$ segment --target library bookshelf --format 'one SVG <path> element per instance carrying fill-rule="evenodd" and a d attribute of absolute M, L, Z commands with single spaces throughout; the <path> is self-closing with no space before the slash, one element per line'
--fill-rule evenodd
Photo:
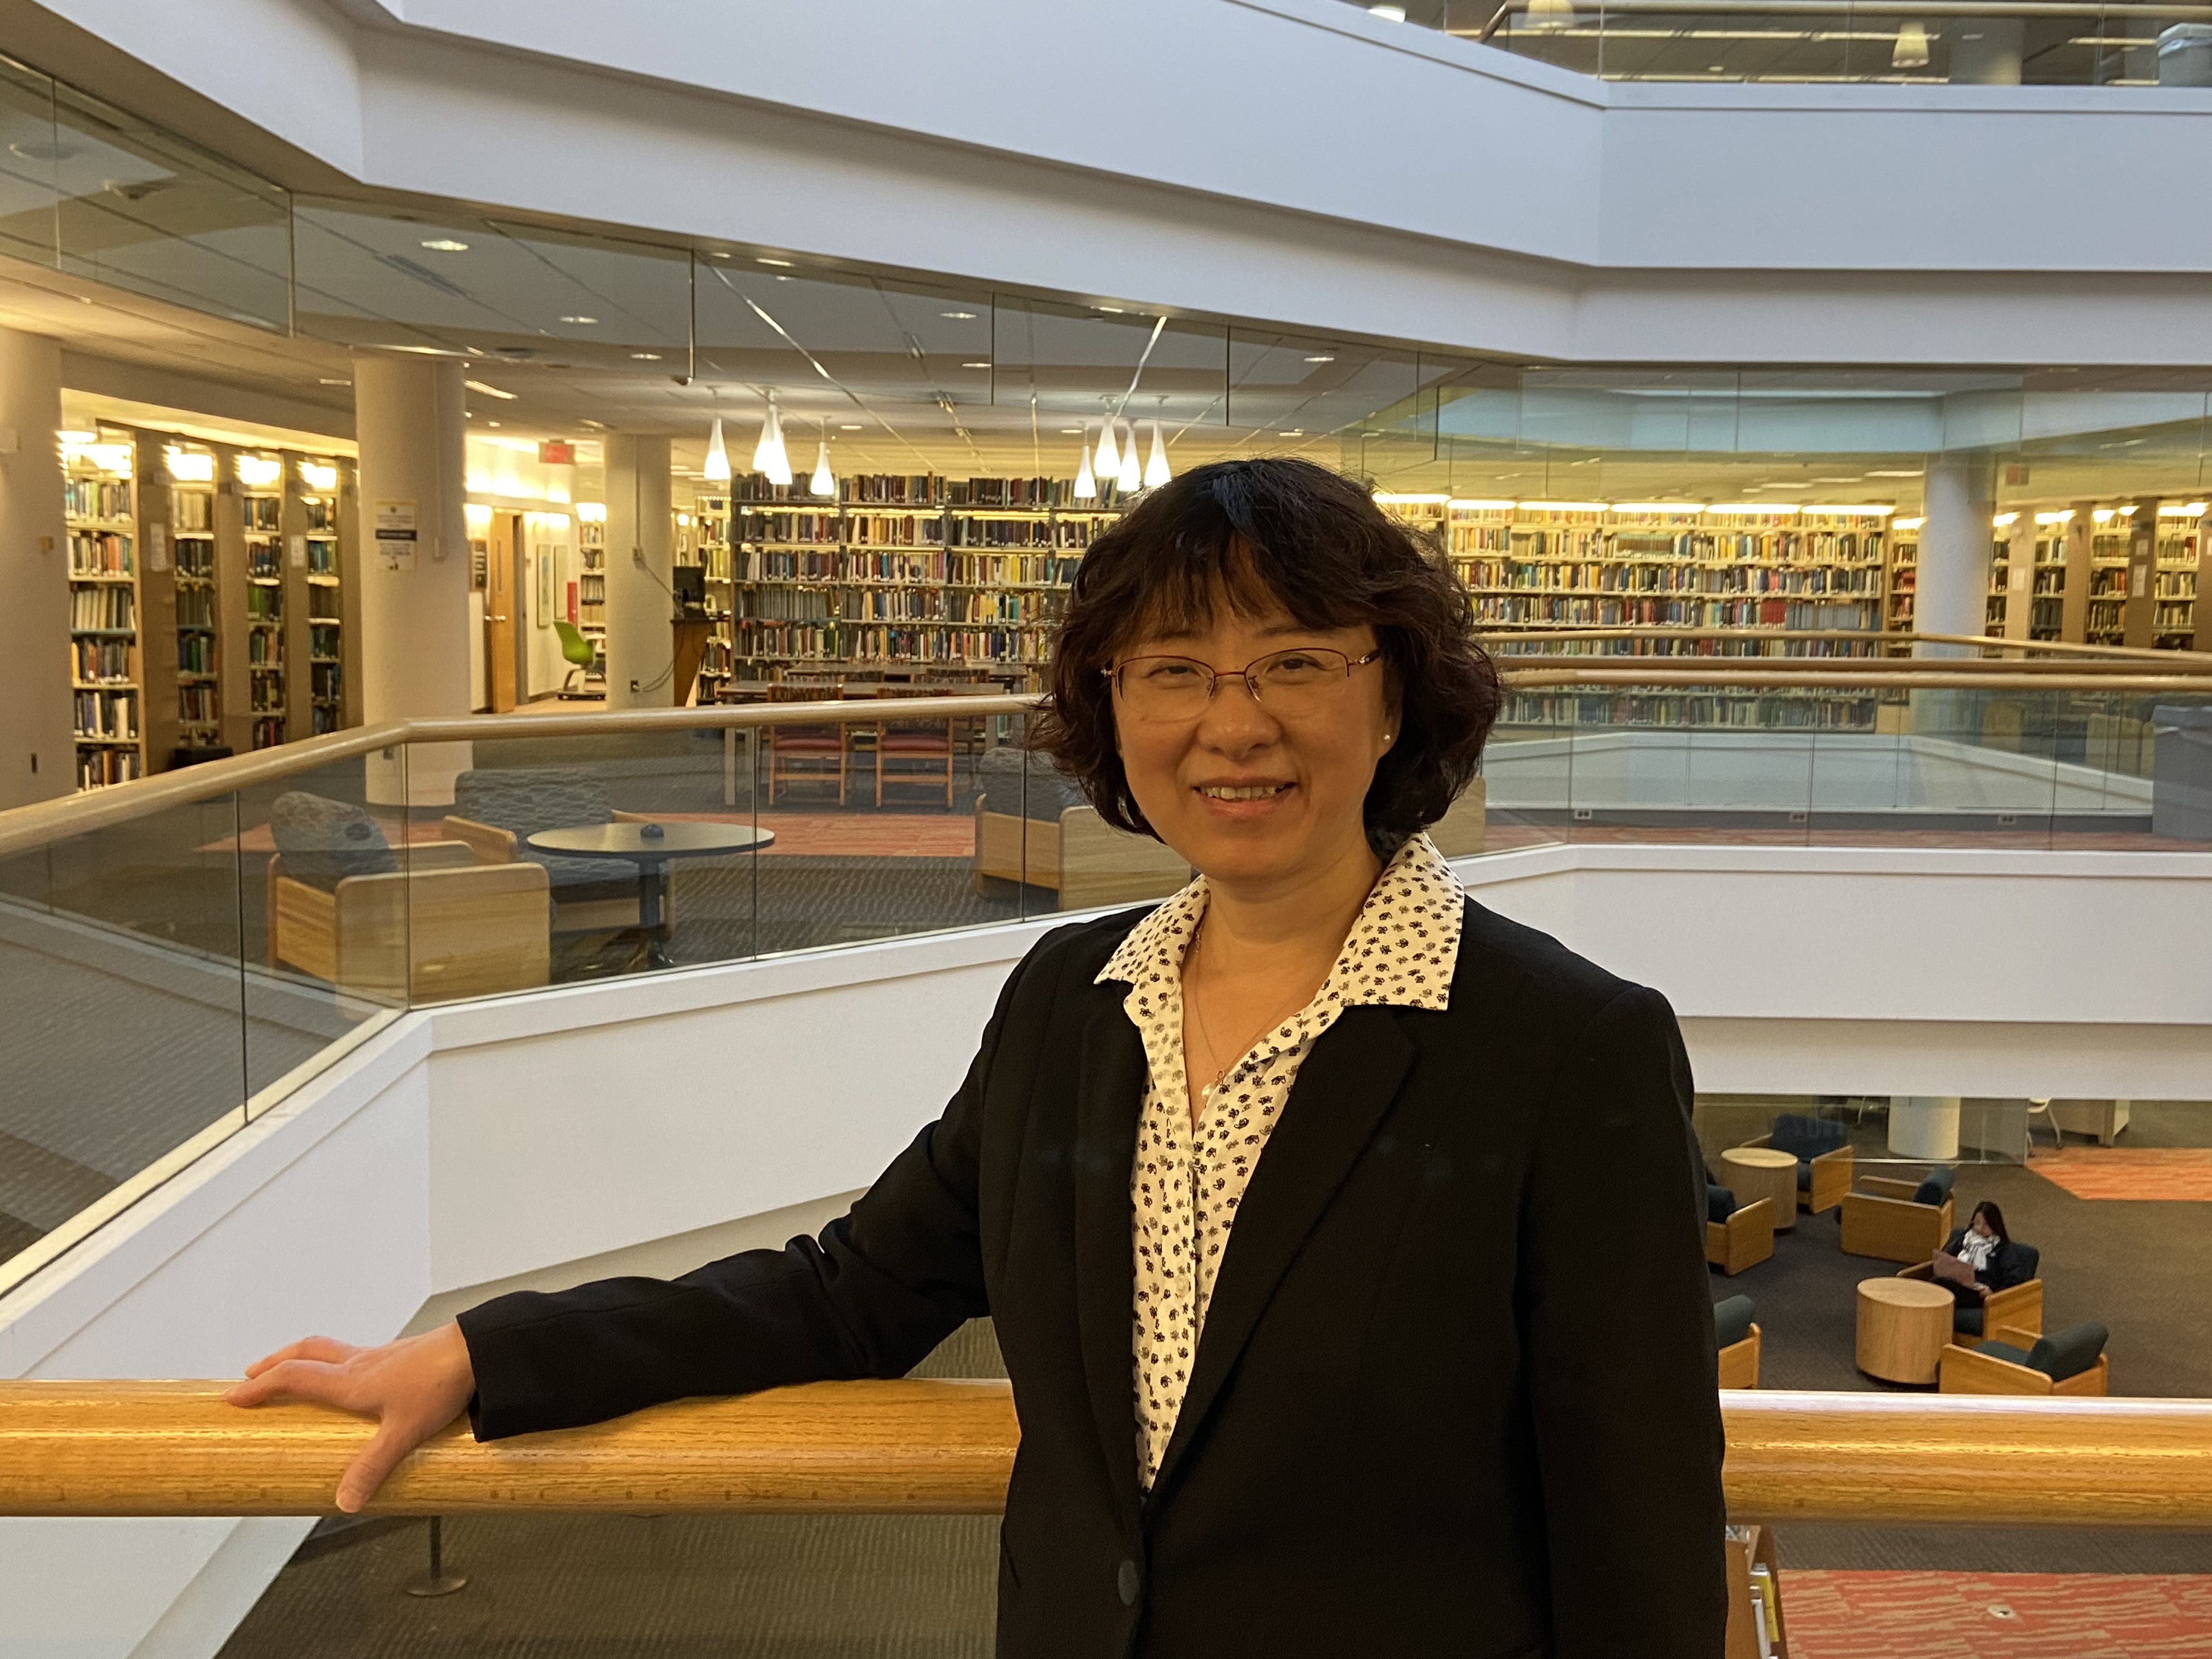
<path fill-rule="evenodd" d="M 592 643 L 595 653 L 595 672 L 603 673 L 605 651 L 605 507 L 603 503 L 579 502 L 576 510 L 577 550 L 579 558 L 576 628 Z"/>
<path fill-rule="evenodd" d="M 930 475 L 855 475 L 841 480 L 836 498 L 816 497 L 755 475 L 734 479 L 727 494 L 699 493 L 679 555 L 702 568 L 714 634 L 701 674 L 707 685 L 842 673 L 962 674 L 1027 685 L 1046 658 L 1048 635 L 1085 550 L 1123 511 L 1110 485 L 1091 501 L 1076 501 L 1070 481 L 1048 478 L 953 478 Z"/>
<path fill-rule="evenodd" d="M 239 451 L 154 429 L 103 426 L 97 443 L 65 449 L 65 510 L 70 537 L 72 592 L 125 595 L 74 599 L 70 667 L 78 720 L 78 784 L 92 788 L 221 753 L 263 747 L 360 723 L 359 691 L 348 671 L 346 641 L 357 632 L 353 462 L 288 453 Z"/>
<path fill-rule="evenodd" d="M 129 781 L 146 775 L 146 665 L 140 632 L 147 612 L 140 590 L 140 544 L 132 479 L 137 457 L 126 435 L 96 431 L 94 442 L 64 450 L 64 507 L 70 599 L 70 668 L 73 696 L 76 781 L 82 790 Z"/>

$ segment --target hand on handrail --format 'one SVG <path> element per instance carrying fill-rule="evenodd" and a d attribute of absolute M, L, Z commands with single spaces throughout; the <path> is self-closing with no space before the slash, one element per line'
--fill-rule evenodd
<path fill-rule="evenodd" d="M 468 1347 L 456 1322 L 428 1332 L 374 1347 L 360 1347 L 321 1336 L 307 1337 L 257 1361 L 246 1369 L 246 1380 L 228 1390 L 224 1397 L 232 1405 L 249 1407 L 273 1402 L 315 1401 L 377 1418 L 378 1431 L 346 1468 L 337 1487 L 336 1505 L 341 1512 L 358 1512 L 408 1453 L 451 1423 L 465 1407 L 475 1389 Z"/>

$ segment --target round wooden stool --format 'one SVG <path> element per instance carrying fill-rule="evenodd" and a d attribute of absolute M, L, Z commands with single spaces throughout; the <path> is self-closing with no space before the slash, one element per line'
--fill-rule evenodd
<path fill-rule="evenodd" d="M 1771 1200 L 1776 1231 L 1792 1230 L 1797 1215 L 1797 1158 L 1790 1152 L 1764 1147 L 1739 1147 L 1724 1150 L 1720 1155 L 1725 1185 L 1735 1194 L 1740 1206 L 1765 1198 Z"/>

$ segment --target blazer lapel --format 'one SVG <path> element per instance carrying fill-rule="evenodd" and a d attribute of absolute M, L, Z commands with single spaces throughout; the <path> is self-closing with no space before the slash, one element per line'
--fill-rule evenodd
<path fill-rule="evenodd" d="M 1152 1492 L 1155 1499 L 1164 1491 L 1291 1262 L 1373 1135 L 1412 1062 L 1415 1050 L 1389 1007 L 1364 1004 L 1346 1009 L 1309 1054 L 1264 1148 L 1237 1216 L 1203 1328 L 1188 1388 Z"/>
<path fill-rule="evenodd" d="M 1083 1029 L 1073 1167 L 1077 1312 L 1086 1383 L 1111 1484 L 1127 1519 L 1133 1520 L 1139 1510 L 1133 1347 L 1134 1279 L 1130 1182 L 1136 1133 L 1146 1079 L 1146 1062 L 1141 1038 L 1120 1006 L 1123 987 L 1110 981 L 1100 988 L 1101 1003 Z"/>

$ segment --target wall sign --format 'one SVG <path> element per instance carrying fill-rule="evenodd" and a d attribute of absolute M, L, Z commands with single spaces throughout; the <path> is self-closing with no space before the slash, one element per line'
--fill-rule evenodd
<path fill-rule="evenodd" d="M 379 500 L 374 504 L 374 538 L 377 556 L 386 569 L 395 571 L 415 569 L 417 543 L 417 512 L 415 500 Z"/>

